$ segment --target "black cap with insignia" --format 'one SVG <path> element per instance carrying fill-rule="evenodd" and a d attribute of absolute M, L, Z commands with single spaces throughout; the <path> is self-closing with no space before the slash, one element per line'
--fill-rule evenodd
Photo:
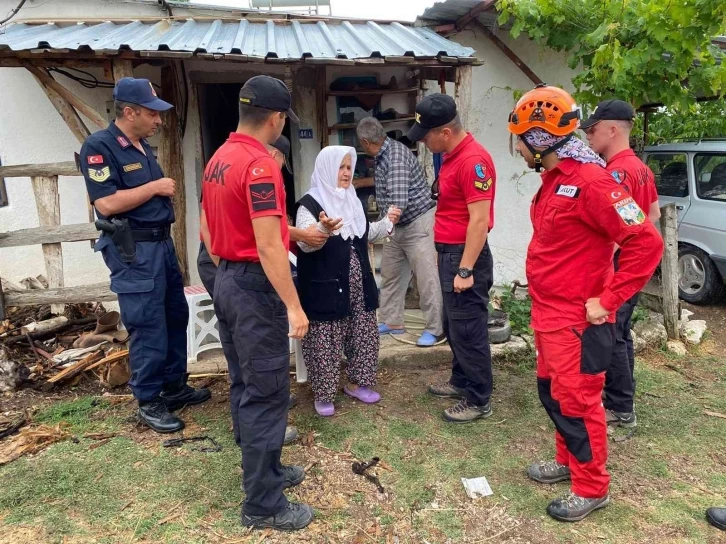
<path fill-rule="evenodd" d="M 299 119 L 295 113 L 291 108 L 292 99 L 289 90 L 281 80 L 265 75 L 261 75 L 250 78 L 239 91 L 239 102 L 256 107 L 268 109 L 274 111 L 285 112 L 292 122 L 299 124 Z"/>
<path fill-rule="evenodd" d="M 633 107 L 625 101 L 614 99 L 601 101 L 588 119 L 581 123 L 580 129 L 587 130 L 599 122 L 605 120 L 619 120 L 634 121 L 636 115 Z"/>
<path fill-rule="evenodd" d="M 290 142 L 286 136 L 281 135 L 271 146 L 281 152 L 284 158 L 284 166 L 291 175 L 293 173 L 290 166 L 290 161 L 289 159 L 291 146 Z"/>
<path fill-rule="evenodd" d="M 415 122 L 408 132 L 407 137 L 412 141 L 421 141 L 431 129 L 437 128 L 446 125 L 455 119 L 457 115 L 456 105 L 454 100 L 451 96 L 438 93 L 434 93 L 425 97 L 415 108 Z"/>

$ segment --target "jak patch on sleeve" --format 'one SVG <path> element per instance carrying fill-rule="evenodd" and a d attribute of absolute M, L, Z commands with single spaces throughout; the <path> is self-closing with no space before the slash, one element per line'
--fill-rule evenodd
<path fill-rule="evenodd" d="M 274 183 L 258 183 L 249 185 L 251 207 L 254 212 L 257 212 L 267 210 L 273 210 L 277 208 L 277 203 L 275 187 Z M 261 169 L 264 167 L 257 167 L 257 169 Z"/>

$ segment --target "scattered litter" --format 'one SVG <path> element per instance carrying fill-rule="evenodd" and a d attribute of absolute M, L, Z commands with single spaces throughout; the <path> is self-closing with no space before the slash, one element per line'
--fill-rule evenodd
<path fill-rule="evenodd" d="M 377 476 L 373 475 L 367 473 L 367 471 L 379 463 L 380 459 L 377 457 L 373 457 L 371 461 L 366 463 L 354 462 L 352 464 L 352 470 L 355 474 L 362 475 L 367 479 L 376 485 L 379 493 L 384 493 L 385 491 L 379 480 Z"/>
<path fill-rule="evenodd" d="M 184 443 L 189 442 L 209 441 L 213 446 L 206 446 L 195 448 L 190 448 L 194 451 L 197 451 L 205 453 L 213 453 L 222 451 L 222 446 L 209 436 L 205 435 L 204 436 L 188 437 L 176 438 L 165 440 L 161 445 L 166 448 L 175 447 L 181 447 Z"/>
<path fill-rule="evenodd" d="M 0 445 L 0 466 L 17 459 L 26 454 L 32 454 L 37 453 L 52 444 L 66 439 L 70 437 L 67 424 L 61 423 L 53 427 L 45 425 L 33 426 L 22 428 L 18 435 L 13 437 Z"/>
<path fill-rule="evenodd" d="M 481 477 L 468 479 L 464 478 L 461 478 L 462 483 L 468 496 L 472 499 L 478 498 L 476 496 L 484 497 L 493 495 L 493 492 L 486 478 L 487 477 Z"/>
<path fill-rule="evenodd" d="M 16 434 L 21 428 L 29 422 L 29 417 L 26 411 L 22 416 L 14 422 L 1 425 L 4 427 L 0 432 L 0 439 Z"/>
<path fill-rule="evenodd" d="M 82 359 L 85 356 L 98 350 L 103 346 L 105 341 L 94 346 L 83 348 L 68 349 L 54 356 L 53 361 L 59 365 L 61 365 Z"/>

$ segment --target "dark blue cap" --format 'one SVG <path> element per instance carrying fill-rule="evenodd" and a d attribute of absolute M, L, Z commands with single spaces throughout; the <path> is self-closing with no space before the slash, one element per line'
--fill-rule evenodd
<path fill-rule="evenodd" d="M 160 99 L 157 95 L 151 82 L 147 79 L 138 79 L 130 77 L 124 77 L 117 82 L 113 92 L 113 96 L 114 100 L 135 104 L 156 111 L 165 111 L 171 109 L 172 105 Z"/>

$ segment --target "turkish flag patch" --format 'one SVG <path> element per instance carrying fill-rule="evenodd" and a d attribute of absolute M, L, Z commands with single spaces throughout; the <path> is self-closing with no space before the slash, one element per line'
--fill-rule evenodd
<path fill-rule="evenodd" d="M 87 157 L 88 164 L 101 164 L 105 161 L 104 160 L 102 155 L 93 155 Z"/>
<path fill-rule="evenodd" d="M 272 183 L 258 183 L 250 185 L 250 198 L 252 209 L 255 212 L 277 209 L 277 202 L 275 189 L 275 185 Z M 263 167 L 256 167 L 259 169 Z"/>
<path fill-rule="evenodd" d="M 605 193 L 607 197 L 612 203 L 616 203 L 630 196 L 627 191 L 623 188 L 618 188 Z"/>
<path fill-rule="evenodd" d="M 267 178 L 271 177 L 271 169 L 269 165 L 260 165 L 254 166 L 249 168 L 250 179 L 253 180 L 261 178 Z"/>

